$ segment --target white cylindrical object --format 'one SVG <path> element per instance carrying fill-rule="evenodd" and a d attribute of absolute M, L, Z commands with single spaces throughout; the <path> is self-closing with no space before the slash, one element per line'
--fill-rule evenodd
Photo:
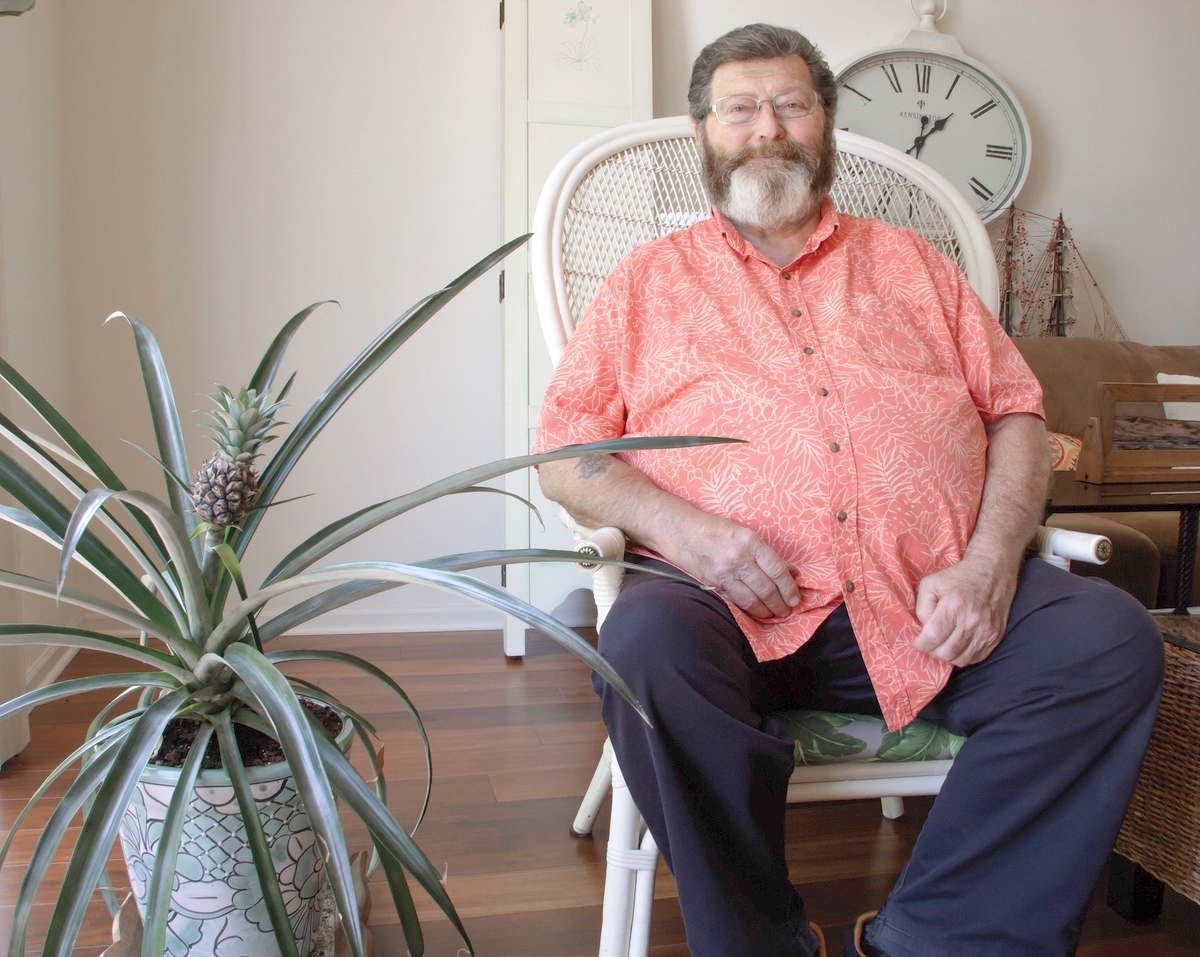
<path fill-rule="evenodd" d="M 592 530 L 586 539 L 577 543 L 574 549 L 582 555 L 618 560 L 624 557 L 625 537 L 620 529 L 610 526 Z M 600 563 L 581 561 L 575 566 L 586 573 L 593 573 L 604 566 Z"/>
<path fill-rule="evenodd" d="M 1037 529 L 1036 538 L 1039 556 L 1044 558 L 1055 557 L 1060 559 L 1084 561 L 1095 564 L 1106 564 L 1112 556 L 1112 542 L 1105 536 L 1065 529 L 1042 526 Z"/>

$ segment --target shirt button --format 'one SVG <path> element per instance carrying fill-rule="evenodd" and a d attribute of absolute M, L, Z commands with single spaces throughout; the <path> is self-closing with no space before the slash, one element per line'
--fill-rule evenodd
<path fill-rule="evenodd" d="M 802 316 L 802 310 L 798 309 L 794 309 L 791 313 L 794 317 L 798 317 Z"/>
<path fill-rule="evenodd" d="M 828 389 L 822 387 L 817 390 L 818 395 L 823 397 L 828 395 Z"/>
<path fill-rule="evenodd" d="M 790 280 L 791 276 L 791 274 L 786 272 L 782 274 L 782 278 L 785 280 Z"/>
<path fill-rule="evenodd" d="M 814 351 L 812 347 L 805 347 L 803 350 L 804 354 L 809 355 L 813 354 Z"/>
<path fill-rule="evenodd" d="M 841 522 L 845 522 L 848 517 L 846 512 L 842 511 L 836 514 L 837 521 Z"/>
<path fill-rule="evenodd" d="M 832 452 L 836 452 L 840 451 L 840 446 L 838 442 L 833 442 L 828 446 Z"/>
<path fill-rule="evenodd" d="M 855 583 L 852 581 L 846 581 L 844 588 L 847 593 L 851 593 L 855 591 Z"/>

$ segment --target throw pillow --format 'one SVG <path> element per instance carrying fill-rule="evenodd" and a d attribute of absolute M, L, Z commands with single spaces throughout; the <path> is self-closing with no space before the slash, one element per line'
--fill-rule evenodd
<path fill-rule="evenodd" d="M 1178 402 L 1163 402 L 1165 418 L 1183 420 L 1200 421 L 1200 403 Z M 1200 377 L 1196 376 L 1177 374 L 1157 373 L 1157 382 L 1167 384 L 1189 384 L 1200 385 Z"/>

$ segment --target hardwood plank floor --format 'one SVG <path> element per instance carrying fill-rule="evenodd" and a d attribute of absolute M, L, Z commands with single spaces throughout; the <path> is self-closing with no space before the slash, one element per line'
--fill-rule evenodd
<path fill-rule="evenodd" d="M 548 640 L 531 634 L 527 656 L 517 663 L 503 658 L 498 633 L 443 633 L 283 639 L 278 643 L 328 647 L 360 654 L 382 667 L 404 687 L 425 719 L 433 750 L 435 774 L 431 808 L 417 835 L 433 862 L 447 873 L 446 883 L 481 957 L 585 957 L 596 954 L 608 809 L 602 812 L 592 839 L 572 839 L 567 831 L 605 736 L 585 667 Z M 931 802 L 915 798 L 901 821 L 886 821 L 873 801 L 791 807 L 787 818 L 789 868 L 814 917 L 824 925 L 834 954 L 840 953 L 841 935 L 859 912 L 879 905 L 906 858 Z M 1128 923 L 1105 907 L 1102 881 L 1087 919 L 1079 957 L 1182 957 L 1200 954 L 1200 908 L 1169 891 L 1163 919 L 1149 927 Z M 75 747 L 104 697 L 98 694 L 76 697 L 34 713 L 31 746 L 0 770 L 0 834 L 7 834 L 25 801 L 49 771 Z M 419 739 L 406 715 L 377 683 L 357 676 L 321 674 L 321 681 L 376 723 L 385 746 L 391 805 L 402 822 L 413 820 L 424 786 Z M 14 901 L 32 846 L 50 810 L 44 805 L 24 822 L 0 875 L 0 939 L 8 939 Z M 652 931 L 652 957 L 687 957 L 673 881 L 660 866 Z M 404 943 L 383 882 L 375 879 L 372 921 L 377 957 L 404 957 Z M 66 850 L 60 850 L 29 921 L 27 953 L 37 954 L 65 868 Z M 461 945 L 448 923 L 430 903 L 419 899 L 430 957 L 457 957 Z M 111 939 L 108 912 L 99 899 L 92 902 L 75 955 L 96 957 Z M 126 669 L 96 653 L 82 652 L 69 667 L 69 676 Z M 128 885 L 117 853 L 109 871 L 122 896 Z M 366 845 L 362 828 L 349 824 L 346 838 L 354 848 Z M 294 674 L 314 678 L 318 669 L 297 665 Z M 67 782 L 59 782 L 51 793 L 61 794 Z"/>

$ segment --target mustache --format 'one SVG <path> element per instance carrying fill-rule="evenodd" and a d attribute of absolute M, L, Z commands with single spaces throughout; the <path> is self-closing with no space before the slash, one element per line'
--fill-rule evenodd
<path fill-rule="evenodd" d="M 804 170 L 816 185 L 825 187 L 820 150 L 789 140 L 755 144 L 748 144 L 725 154 L 720 154 L 706 143 L 701 156 L 715 196 L 722 197 L 727 194 L 734 172 L 756 159 L 778 159 Z"/>

